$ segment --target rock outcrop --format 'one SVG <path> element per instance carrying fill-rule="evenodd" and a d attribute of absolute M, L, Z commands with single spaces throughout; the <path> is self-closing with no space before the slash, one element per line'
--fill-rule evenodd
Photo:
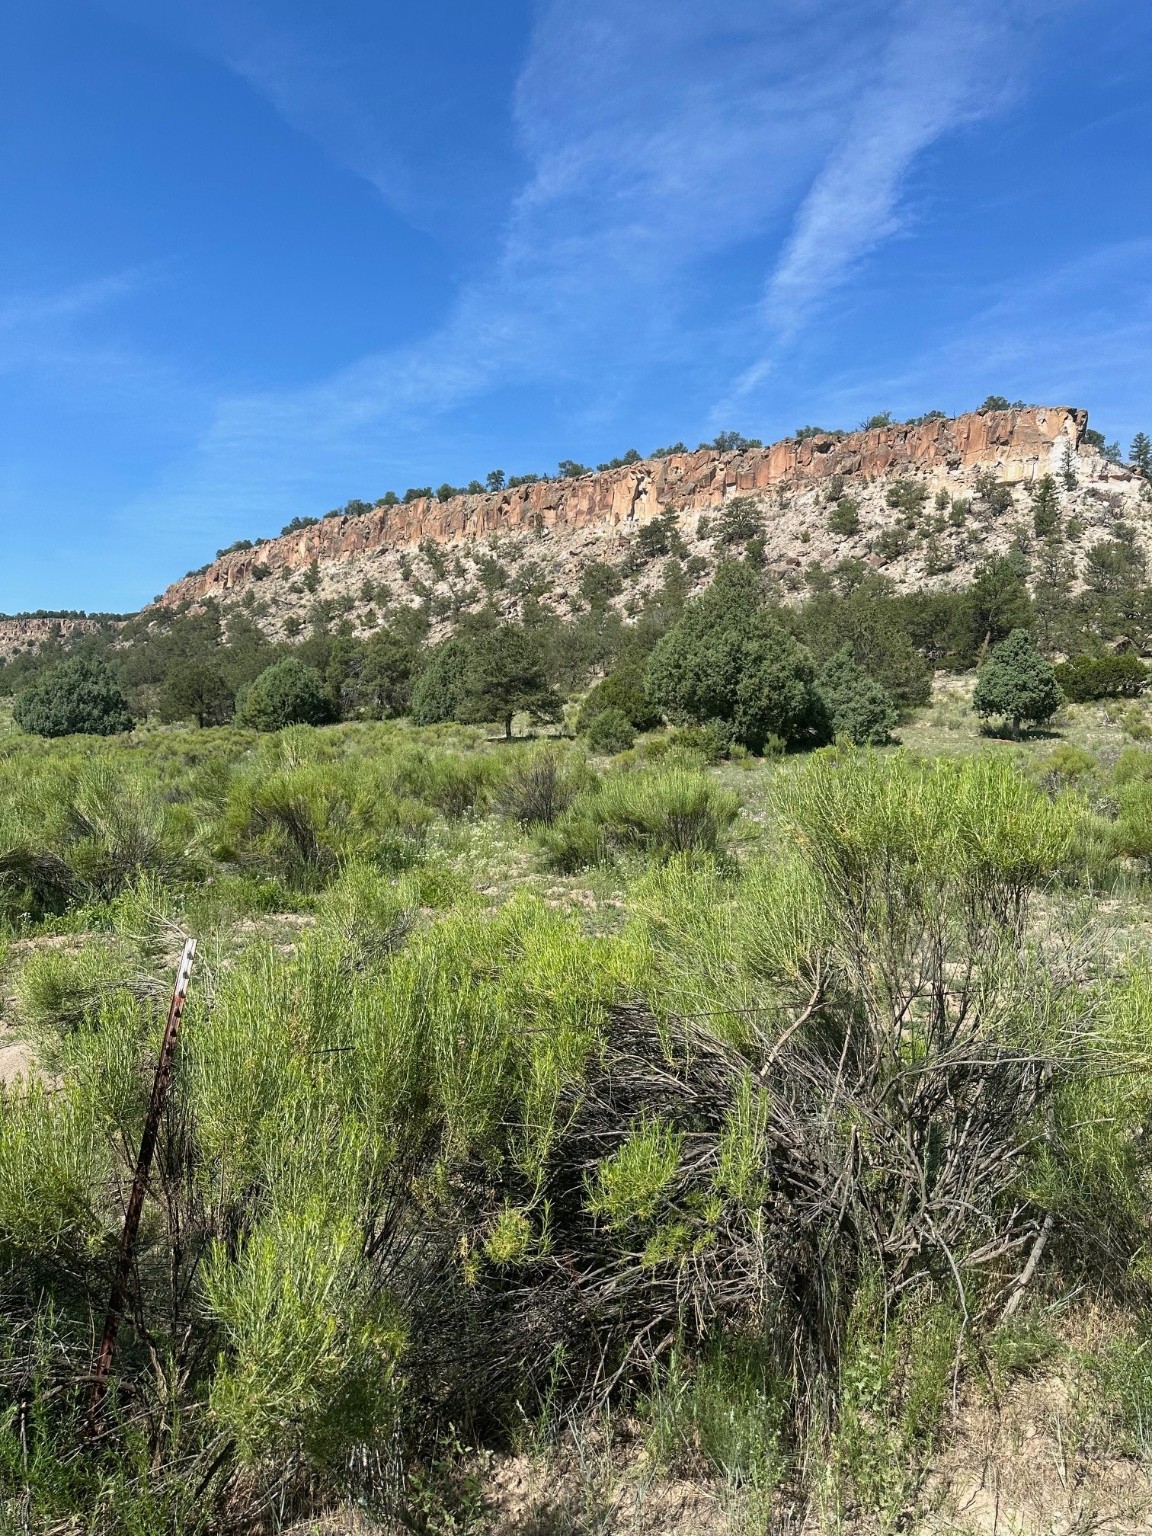
<path fill-rule="evenodd" d="M 987 557 L 1017 550 L 1030 562 L 1042 557 L 1030 489 L 1047 474 L 1056 480 L 1060 561 L 1070 565 L 1073 588 L 1088 572 L 1093 544 L 1121 538 L 1139 547 L 1152 572 L 1152 487 L 1131 467 L 1109 461 L 1087 433 L 1087 413 L 1067 407 L 1032 407 L 925 420 L 847 434 L 820 434 L 729 454 L 708 449 L 640 461 L 601 473 L 537 482 L 506 491 L 378 506 L 357 516 L 338 515 L 221 558 L 170 586 L 144 616 L 198 609 L 208 601 L 245 610 L 272 639 L 285 639 L 336 622 L 366 636 L 399 607 L 426 604 L 436 639 L 448 631 L 457 616 L 490 603 L 506 616 L 517 616 L 529 595 L 565 617 L 595 601 L 608 601 L 626 616 L 637 613 L 678 563 L 675 584 L 691 593 L 706 585 L 718 559 L 752 551 L 787 600 L 802 598 L 817 565 L 827 572 L 850 560 L 883 572 L 898 590 L 961 587 Z M 734 537 L 725 511 L 738 496 L 749 499 L 757 538 Z M 645 529 L 658 517 L 663 525 L 654 538 Z"/>
<path fill-rule="evenodd" d="M 378 507 L 358 517 L 333 517 L 247 550 L 226 554 L 203 570 L 172 584 L 157 601 L 167 608 L 235 594 L 269 575 L 304 571 L 310 564 L 357 563 L 374 554 L 432 540 L 446 545 L 474 541 L 493 535 L 579 532 L 588 529 L 616 530 L 641 523 L 669 508 L 688 521 L 718 510 L 731 495 L 816 489 L 836 476 L 855 482 L 902 476 L 942 476 L 979 468 L 991 470 L 999 481 L 1017 486 L 1059 469 L 1067 444 L 1075 452 L 1082 446 L 1088 413 L 1063 406 L 980 412 L 839 435 L 821 435 L 733 453 L 703 449 L 571 479 L 546 480 L 498 493 L 456 496 L 445 502 L 423 497 L 403 506 Z"/>
<path fill-rule="evenodd" d="M 99 620 L 82 617 L 46 617 L 35 615 L 24 615 L 12 617 L 0 616 L 0 661 L 8 662 L 22 653 L 36 652 L 48 643 L 73 640 L 84 634 L 97 632 L 101 626 Z"/>

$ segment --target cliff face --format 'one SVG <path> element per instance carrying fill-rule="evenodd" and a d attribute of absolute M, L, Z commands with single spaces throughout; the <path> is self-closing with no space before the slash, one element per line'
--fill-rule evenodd
<path fill-rule="evenodd" d="M 706 585 L 718 559 L 742 553 L 747 534 L 728 544 L 718 515 L 737 496 L 751 499 L 760 529 L 756 555 L 784 599 L 804 596 L 806 569 L 856 560 L 884 573 L 898 590 L 963 586 L 985 558 L 1014 549 L 1033 561 L 1040 557 L 1029 490 L 1048 473 L 1058 486 L 1061 561 L 1070 562 L 1073 584 L 1082 578 L 1092 544 L 1121 537 L 1140 546 L 1152 571 L 1152 489 L 1133 469 L 1108 461 L 1088 442 L 1086 412 L 1064 407 L 1039 407 L 943 418 L 838 436 L 824 435 L 726 455 L 707 448 L 577 478 L 541 482 L 498 493 L 420 500 L 353 516 L 338 516 L 225 557 L 172 585 L 145 615 L 217 601 L 224 610 L 241 607 L 271 638 L 284 639 L 335 621 L 366 637 L 396 608 L 426 603 L 436 639 L 461 615 L 488 604 L 514 618 L 529 594 L 562 616 L 578 613 L 596 592 L 626 616 L 637 613 L 678 562 L 677 587 L 692 592 Z M 644 533 L 656 517 L 662 528 Z"/>
<path fill-rule="evenodd" d="M 70 640 L 84 634 L 99 631 L 99 621 L 85 618 L 54 618 L 25 616 L 21 617 L 0 617 L 0 661 L 9 661 L 21 653 L 38 651 L 44 644 L 58 640 Z"/>
<path fill-rule="evenodd" d="M 822 436 L 724 455 L 708 448 L 572 479 L 546 481 L 499 493 L 457 496 L 446 502 L 424 497 L 404 506 L 377 508 L 363 516 L 332 518 L 250 550 L 224 555 L 202 572 L 173 583 L 157 602 L 168 607 L 236 594 L 267 575 L 303 571 L 311 564 L 357 564 L 376 553 L 412 546 L 427 538 L 448 545 L 504 535 L 616 530 L 641 523 L 669 508 L 685 520 L 718 510 L 731 495 L 818 489 L 836 475 L 853 482 L 909 476 L 949 475 L 985 468 L 1010 485 L 1026 484 L 1048 472 L 1058 473 L 1067 443 L 1075 451 L 1081 446 L 1088 413 L 1063 407 L 984 412 L 854 433 L 842 437 Z"/>

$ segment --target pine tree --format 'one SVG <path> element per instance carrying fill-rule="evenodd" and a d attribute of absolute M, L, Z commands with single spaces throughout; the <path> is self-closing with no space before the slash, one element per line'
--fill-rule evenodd
<path fill-rule="evenodd" d="M 503 722 L 506 737 L 511 738 L 514 714 L 524 711 L 539 721 L 558 719 L 563 705 L 547 675 L 545 649 L 540 633 L 509 623 L 496 622 L 491 615 L 480 615 L 448 640 L 432 649 L 412 691 L 411 718 L 415 724 L 426 725 L 455 720 L 462 723 L 481 724 L 496 720 Z"/>
<path fill-rule="evenodd" d="M 162 720 L 171 721 L 194 719 L 200 728 L 225 724 L 233 715 L 234 690 L 220 672 L 219 665 L 192 661 L 178 663 L 169 669 L 159 701 L 159 712 Z"/>
<path fill-rule="evenodd" d="M 1130 450 L 1130 460 L 1147 479 L 1152 480 L 1152 441 L 1144 432 L 1138 432 L 1132 442 Z"/>
<path fill-rule="evenodd" d="M 971 586 L 961 600 L 964 634 L 961 654 L 964 660 L 974 661 L 981 652 L 1005 638 L 1014 630 L 1030 628 L 1033 621 L 1033 608 L 1027 587 L 1014 560 L 1006 556 L 990 560 L 979 569 Z"/>
<path fill-rule="evenodd" d="M 461 680 L 462 690 L 455 717 L 465 723 L 483 723 L 499 719 L 504 725 L 506 738 L 511 738 L 514 715 L 524 711 L 537 720 L 556 720 L 562 712 L 562 701 L 547 678 L 543 648 L 536 635 L 510 623 L 499 623 L 488 627 L 479 627 L 466 641 L 467 654 Z"/>
<path fill-rule="evenodd" d="M 1037 484 L 1032 493 L 1032 505 L 1034 532 L 1038 538 L 1048 538 L 1057 533 L 1059 528 L 1059 506 L 1056 482 L 1051 474 L 1046 474 Z"/>
<path fill-rule="evenodd" d="M 1046 652 L 1065 649 L 1074 642 L 1078 616 L 1069 601 L 1076 574 L 1075 562 L 1069 557 L 1060 539 L 1052 538 L 1044 541 L 1039 547 L 1033 572 L 1033 605 L 1038 639 Z"/>

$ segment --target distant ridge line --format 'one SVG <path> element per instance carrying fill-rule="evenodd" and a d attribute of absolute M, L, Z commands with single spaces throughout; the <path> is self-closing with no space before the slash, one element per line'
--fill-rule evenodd
<path fill-rule="evenodd" d="M 329 517 L 251 548 L 224 554 L 201 570 L 172 583 L 150 607 L 176 607 L 225 596 L 272 573 L 303 571 L 313 562 L 338 562 L 428 540 L 449 544 L 481 539 L 496 534 L 636 525 L 670 508 L 682 517 L 718 510 L 730 495 L 762 493 L 790 483 L 799 488 L 839 475 L 845 479 L 924 474 L 987 467 L 1007 484 L 1025 484 L 1057 468 L 1068 446 L 1074 454 L 1083 451 L 1088 412 L 1059 405 L 974 411 L 951 418 L 935 417 L 845 433 L 821 433 L 727 453 L 710 447 L 653 458 L 572 478 L 542 480 L 500 491 L 458 494 L 441 503 L 434 495 L 395 505 L 382 505 L 358 516 Z"/>

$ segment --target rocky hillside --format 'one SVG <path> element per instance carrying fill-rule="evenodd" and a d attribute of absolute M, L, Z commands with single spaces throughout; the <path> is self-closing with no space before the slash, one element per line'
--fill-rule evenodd
<path fill-rule="evenodd" d="M 95 633 L 102 628 L 101 620 L 78 616 L 18 615 L 14 616 L 0 616 L 0 661 L 6 662 L 21 654 L 39 651 L 46 644 L 74 639 L 84 634 Z"/>
<path fill-rule="evenodd" d="M 1079 573 L 1092 546 L 1120 536 L 1152 553 L 1152 490 L 1134 470 L 1105 458 L 1086 435 L 1088 413 L 1066 407 L 1031 407 L 935 418 L 847 434 L 817 434 L 738 452 L 699 449 L 573 478 L 540 481 L 505 491 L 377 506 L 358 516 L 330 515 L 319 523 L 222 557 L 170 586 L 154 606 L 193 609 L 209 598 L 246 608 L 271 636 L 295 635 L 316 611 L 348 618 L 356 630 L 369 632 L 389 605 L 428 601 L 439 623 L 489 601 L 513 614 L 529 593 L 564 614 L 579 608 L 596 588 L 627 613 L 663 578 L 667 558 L 679 559 L 690 586 L 704 585 L 717 558 L 751 545 L 786 593 L 803 591 L 805 567 L 856 558 L 884 571 L 899 588 L 960 586 L 984 557 L 1016 546 L 1033 553 L 1051 519 Z M 1056 501 L 1037 518 L 1033 492 L 1048 474 L 1055 481 Z"/>

